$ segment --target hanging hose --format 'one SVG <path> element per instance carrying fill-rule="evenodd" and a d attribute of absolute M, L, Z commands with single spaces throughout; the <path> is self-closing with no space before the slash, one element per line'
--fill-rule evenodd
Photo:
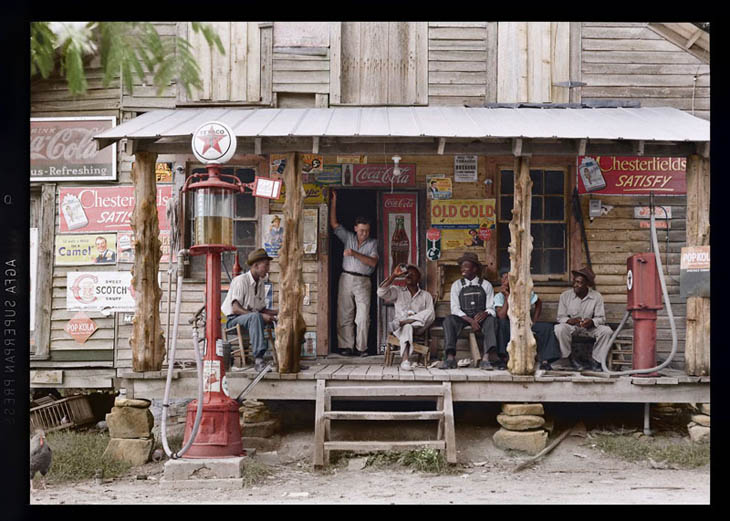
<path fill-rule="evenodd" d="M 174 356 L 177 343 L 177 336 L 179 321 L 179 314 L 181 303 L 183 271 L 182 257 L 188 254 L 188 250 L 180 249 L 178 253 L 178 278 L 176 288 L 176 303 L 173 332 L 173 337 L 168 354 L 168 370 L 164 394 L 162 409 L 161 435 L 164 452 L 172 459 L 178 459 L 189 449 L 196 437 L 203 411 L 203 370 L 201 357 L 198 345 L 198 339 L 197 328 L 193 327 L 193 349 L 196 361 L 198 380 L 198 399 L 196 415 L 191 434 L 187 443 L 176 453 L 172 453 L 167 440 L 166 424 L 169 405 L 169 395 L 174 364 Z"/>
<path fill-rule="evenodd" d="M 676 327 L 667 290 L 661 262 L 656 232 L 654 212 L 653 192 L 651 195 L 650 218 L 650 222 L 652 246 L 655 256 L 663 297 L 667 308 L 667 312 L 670 322 L 672 337 L 672 349 L 668 358 L 661 364 L 653 368 L 622 371 L 608 371 L 606 363 L 607 354 L 601 362 L 603 371 L 610 375 L 624 375 L 650 373 L 663 369 L 669 364 L 675 355 L 677 350 L 677 338 Z M 629 315 L 630 311 L 627 310 L 621 322 L 609 340 L 609 346 L 612 345 L 627 319 Z"/>

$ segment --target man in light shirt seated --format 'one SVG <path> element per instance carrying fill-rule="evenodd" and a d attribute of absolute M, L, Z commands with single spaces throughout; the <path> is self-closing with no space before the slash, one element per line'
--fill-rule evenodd
<path fill-rule="evenodd" d="M 403 265 L 396 265 L 392 274 L 381 283 L 377 290 L 377 296 L 388 303 L 394 303 L 395 313 L 393 321 L 389 324 L 389 328 L 400 342 L 401 369 L 409 371 L 413 369 L 408 357 L 413 352 L 412 347 L 414 334 L 423 334 L 428 327 L 433 323 L 435 316 L 433 301 L 431 294 L 421 289 L 418 284 L 421 278 L 420 272 L 416 266 L 409 264 L 403 272 Z M 392 285 L 393 281 L 405 273 L 406 287 Z"/>

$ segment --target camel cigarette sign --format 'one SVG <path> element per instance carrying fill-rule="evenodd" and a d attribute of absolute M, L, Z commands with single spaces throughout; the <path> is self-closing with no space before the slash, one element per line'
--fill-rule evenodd
<path fill-rule="evenodd" d="M 115 126 L 117 118 L 112 117 L 70 117 L 48 118 L 30 118 L 30 178 L 32 182 L 43 181 L 116 180 L 116 145 L 110 145 L 100 150 L 92 137 Z"/>

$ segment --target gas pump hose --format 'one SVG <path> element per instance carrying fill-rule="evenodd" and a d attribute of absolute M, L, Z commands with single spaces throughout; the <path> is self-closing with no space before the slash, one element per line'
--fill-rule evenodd
<path fill-rule="evenodd" d="M 655 256 L 662 292 L 663 298 L 667 308 L 667 312 L 670 322 L 672 337 L 672 349 L 668 357 L 664 362 L 657 366 L 652 368 L 621 371 L 608 371 L 606 363 L 607 354 L 601 362 L 603 371 L 610 375 L 625 375 L 649 373 L 663 369 L 668 365 L 676 354 L 678 342 L 675 322 L 671 307 L 671 303 L 668 294 L 663 269 L 661 262 L 656 232 L 655 220 L 653 206 L 653 193 L 652 198 L 650 212 L 650 222 L 652 245 Z M 627 319 L 630 313 L 628 309 L 616 330 L 612 335 L 609 341 L 609 345 L 612 345 Z"/>
<path fill-rule="evenodd" d="M 203 411 L 203 370 L 201 357 L 198 345 L 197 329 L 193 326 L 193 347 L 196 363 L 198 379 L 198 399 L 196 415 L 191 434 L 187 443 L 177 453 L 173 453 L 169 447 L 167 437 L 166 424 L 169 407 L 169 395 L 174 365 L 174 356 L 177 343 L 177 336 L 182 293 L 183 275 L 183 266 L 182 257 L 188 254 L 188 250 L 182 249 L 178 251 L 178 276 L 176 288 L 176 302 L 172 342 L 170 344 L 168 356 L 168 370 L 164 394 L 162 410 L 161 433 L 162 442 L 165 453 L 172 459 L 178 459 L 190 448 L 196 437 Z"/>

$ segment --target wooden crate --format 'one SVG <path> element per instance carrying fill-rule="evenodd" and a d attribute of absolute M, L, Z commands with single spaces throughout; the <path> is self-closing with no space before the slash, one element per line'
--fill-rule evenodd
<path fill-rule="evenodd" d="M 94 416 L 87 398 L 85 395 L 76 395 L 31 408 L 30 413 L 30 423 L 31 433 L 38 429 L 43 429 L 46 433 L 58 430 L 74 427 L 94 421 Z"/>

